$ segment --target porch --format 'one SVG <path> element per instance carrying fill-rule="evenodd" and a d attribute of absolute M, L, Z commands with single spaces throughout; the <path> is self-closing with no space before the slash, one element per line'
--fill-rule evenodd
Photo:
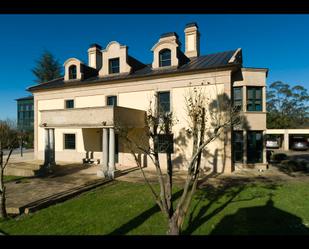
<path fill-rule="evenodd" d="M 116 164 L 118 160 L 119 144 L 119 140 L 115 130 L 116 126 L 126 127 L 126 129 L 144 129 L 145 111 L 117 106 L 103 106 L 105 107 L 81 108 L 40 111 L 41 117 L 41 121 L 39 127 L 44 128 L 44 168 L 48 171 L 56 164 L 56 160 L 68 158 L 72 161 L 86 164 L 90 162 L 100 165 L 97 175 L 103 177 L 109 177 L 113 178 L 116 170 Z M 65 129 L 78 129 L 78 134 L 74 133 L 64 134 L 55 136 L 56 132 Z M 78 151 L 76 145 L 79 145 Z M 83 145 L 81 149 L 80 143 Z"/>

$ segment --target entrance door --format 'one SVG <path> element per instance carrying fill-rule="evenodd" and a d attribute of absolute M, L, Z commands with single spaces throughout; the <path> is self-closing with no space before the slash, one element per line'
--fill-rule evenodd
<path fill-rule="evenodd" d="M 263 133 L 260 131 L 248 131 L 247 136 L 247 162 L 250 163 L 262 163 L 263 161 Z"/>

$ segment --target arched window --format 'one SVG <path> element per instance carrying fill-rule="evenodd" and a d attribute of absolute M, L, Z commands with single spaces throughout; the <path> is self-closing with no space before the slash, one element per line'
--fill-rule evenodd
<path fill-rule="evenodd" d="M 167 49 L 164 49 L 159 52 L 159 67 L 171 66 L 171 50 Z"/>
<path fill-rule="evenodd" d="M 76 79 L 77 77 L 77 70 L 75 65 L 71 65 L 69 68 L 69 79 Z"/>

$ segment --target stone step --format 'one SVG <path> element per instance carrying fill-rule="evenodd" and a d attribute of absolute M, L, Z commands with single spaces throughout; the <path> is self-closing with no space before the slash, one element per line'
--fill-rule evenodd
<path fill-rule="evenodd" d="M 16 168 L 20 168 L 34 170 L 38 170 L 40 169 L 42 165 L 38 163 L 22 162 L 17 162 L 15 163 L 13 162 L 8 164 L 7 168 L 12 167 Z"/>
<path fill-rule="evenodd" d="M 37 171 L 37 170 L 30 169 L 24 168 L 11 167 L 7 167 L 4 171 L 4 175 L 17 176 L 35 176 Z"/>
<path fill-rule="evenodd" d="M 41 167 L 41 165 L 37 164 L 25 163 L 22 162 L 18 163 L 12 163 L 7 166 L 4 171 L 5 176 L 6 175 L 21 176 L 36 176 Z"/>

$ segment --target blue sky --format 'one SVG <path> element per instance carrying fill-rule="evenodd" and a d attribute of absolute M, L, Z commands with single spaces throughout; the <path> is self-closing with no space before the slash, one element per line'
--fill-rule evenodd
<path fill-rule="evenodd" d="M 283 15 L 249 14 L 233 15 L 221 14 L 189 15 L 183 14 L 161 15 L 100 15 L 0 15 L 0 46 L 1 50 L 0 59 L 1 76 L 0 81 L 0 119 L 8 118 L 16 118 L 16 98 L 30 95 L 25 89 L 34 84 L 34 77 L 31 70 L 44 50 L 50 50 L 62 64 L 67 58 L 76 57 L 87 63 L 87 49 L 91 43 L 97 43 L 104 47 L 111 41 L 115 40 L 129 47 L 129 54 L 146 63 L 151 63 L 152 59 L 151 47 L 156 43 L 161 33 L 170 32 L 177 32 L 184 47 L 184 31 L 185 24 L 194 21 L 198 23 L 201 34 L 201 54 L 205 54 L 234 49 L 241 47 L 243 51 L 244 66 L 253 67 L 265 67 L 269 68 L 268 84 L 279 79 L 292 85 L 299 84 L 309 88 L 309 15 Z"/>

